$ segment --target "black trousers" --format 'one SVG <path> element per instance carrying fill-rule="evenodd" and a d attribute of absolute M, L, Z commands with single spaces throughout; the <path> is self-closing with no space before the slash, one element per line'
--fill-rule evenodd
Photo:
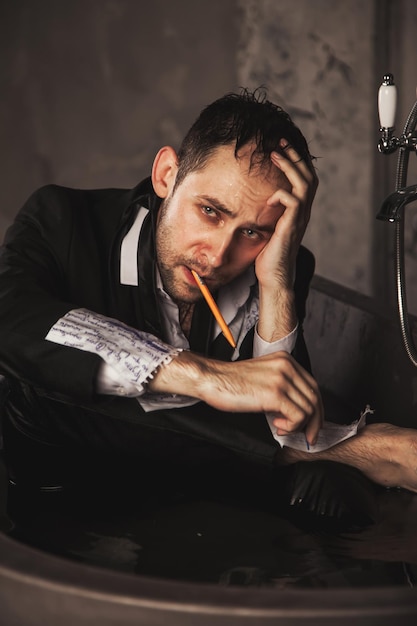
<path fill-rule="evenodd" d="M 113 493 L 133 493 L 138 497 L 161 492 L 190 491 L 196 496 L 212 495 L 264 506 L 291 508 L 301 513 L 304 523 L 312 514 L 316 519 L 347 520 L 348 524 L 367 523 L 375 518 L 375 501 L 374 486 L 358 470 L 338 463 L 324 462 L 307 462 L 280 467 L 274 463 L 278 448 L 263 414 L 222 413 L 200 403 L 190 407 L 145 413 L 138 411 L 137 402 L 105 399 L 98 403 L 77 406 L 66 401 L 18 394 L 18 404 L 11 393 L 6 408 L 3 427 L 4 454 L 11 482 L 23 487 L 45 490 L 57 488 L 84 490 L 96 494 L 111 489 Z"/>
<path fill-rule="evenodd" d="M 69 399 L 50 395 L 18 383 L 12 382 L 3 417 L 4 445 L 6 460 L 16 478 L 31 482 L 58 482 L 78 473 L 86 477 L 100 464 L 115 473 L 125 473 L 125 467 L 137 468 L 152 467 L 154 472 L 159 468 L 196 468 L 211 464 L 215 467 L 221 463 L 247 463 L 271 468 L 277 448 L 264 415 L 247 413 L 224 413 L 202 403 L 184 408 L 144 412 L 136 399 L 99 396 L 92 401 L 75 403 Z"/>

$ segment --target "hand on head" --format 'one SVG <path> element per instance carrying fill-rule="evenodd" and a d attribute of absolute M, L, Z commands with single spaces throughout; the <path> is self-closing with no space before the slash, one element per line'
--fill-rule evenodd
<path fill-rule="evenodd" d="M 273 281 L 278 281 L 283 288 L 292 288 L 295 269 L 295 263 L 299 247 L 306 230 L 310 217 L 312 205 L 318 185 L 318 179 L 311 162 L 307 162 L 301 158 L 293 147 L 285 139 L 280 141 L 285 155 L 277 151 L 271 152 L 271 161 L 275 168 L 279 169 L 285 177 L 283 182 L 276 191 L 268 200 L 268 205 L 275 206 L 281 214 L 276 224 L 274 233 L 267 245 L 259 255 L 256 261 L 256 273 L 261 286 L 274 286 Z"/>

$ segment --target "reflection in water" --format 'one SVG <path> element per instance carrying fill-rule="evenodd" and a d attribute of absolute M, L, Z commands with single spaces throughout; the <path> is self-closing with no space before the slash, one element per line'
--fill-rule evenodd
<path fill-rule="evenodd" d="M 333 537 L 327 541 L 330 547 L 345 557 L 356 559 L 376 559 L 391 562 L 403 561 L 417 564 L 417 495 L 406 491 L 398 490 L 388 490 L 382 492 L 379 498 L 380 515 L 377 523 L 359 533 L 340 537 Z"/>
<path fill-rule="evenodd" d="M 285 588 L 318 588 L 369 587 L 389 585 L 413 586 L 417 571 L 417 495 L 395 490 L 379 492 L 379 518 L 374 525 L 357 532 L 329 532 L 317 527 L 313 530 L 286 516 L 237 503 L 200 498 L 178 493 L 142 500 L 133 495 L 127 500 L 107 498 L 99 502 L 89 497 L 82 500 L 56 494 L 34 500 L 28 499 L 13 504 L 14 529 L 11 533 L 16 539 L 55 554 L 93 565 L 146 576 L 228 585 Z"/>

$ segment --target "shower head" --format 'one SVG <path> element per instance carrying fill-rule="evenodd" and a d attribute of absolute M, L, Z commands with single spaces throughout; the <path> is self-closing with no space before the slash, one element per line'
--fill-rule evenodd
<path fill-rule="evenodd" d="M 376 217 L 381 220 L 393 222 L 399 222 L 402 216 L 402 210 L 404 206 L 416 200 L 417 200 L 417 185 L 412 185 L 412 186 L 401 188 L 388 196 L 383 203 L 379 212 Z"/>

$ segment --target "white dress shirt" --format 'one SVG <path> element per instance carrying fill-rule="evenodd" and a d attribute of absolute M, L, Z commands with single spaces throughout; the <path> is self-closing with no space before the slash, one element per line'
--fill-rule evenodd
<path fill-rule="evenodd" d="M 46 337 L 47 340 L 99 354 L 103 361 L 97 375 L 96 390 L 102 394 L 136 397 L 145 411 L 196 404 L 198 399 L 172 394 L 157 394 L 147 392 L 146 385 L 160 366 L 169 363 L 180 351 L 189 349 L 189 343 L 180 326 L 178 307 L 165 291 L 158 271 L 156 278 L 157 294 L 166 338 L 165 342 L 144 332 L 133 329 L 118 321 L 84 309 L 72 310 L 54 324 Z M 286 337 L 272 343 L 265 342 L 258 334 L 256 328 L 259 309 L 259 299 L 252 291 L 256 283 L 255 268 L 251 267 L 219 292 L 217 304 L 236 341 L 236 348 L 231 360 L 236 360 L 243 340 L 251 328 L 255 326 L 253 352 L 254 357 L 281 351 L 291 353 L 295 346 L 298 326 Z M 142 207 L 121 245 L 120 280 L 122 284 L 138 285 L 140 280 L 137 268 L 137 248 L 141 229 L 148 210 Z M 221 331 L 216 322 L 213 326 L 213 341 Z"/>

